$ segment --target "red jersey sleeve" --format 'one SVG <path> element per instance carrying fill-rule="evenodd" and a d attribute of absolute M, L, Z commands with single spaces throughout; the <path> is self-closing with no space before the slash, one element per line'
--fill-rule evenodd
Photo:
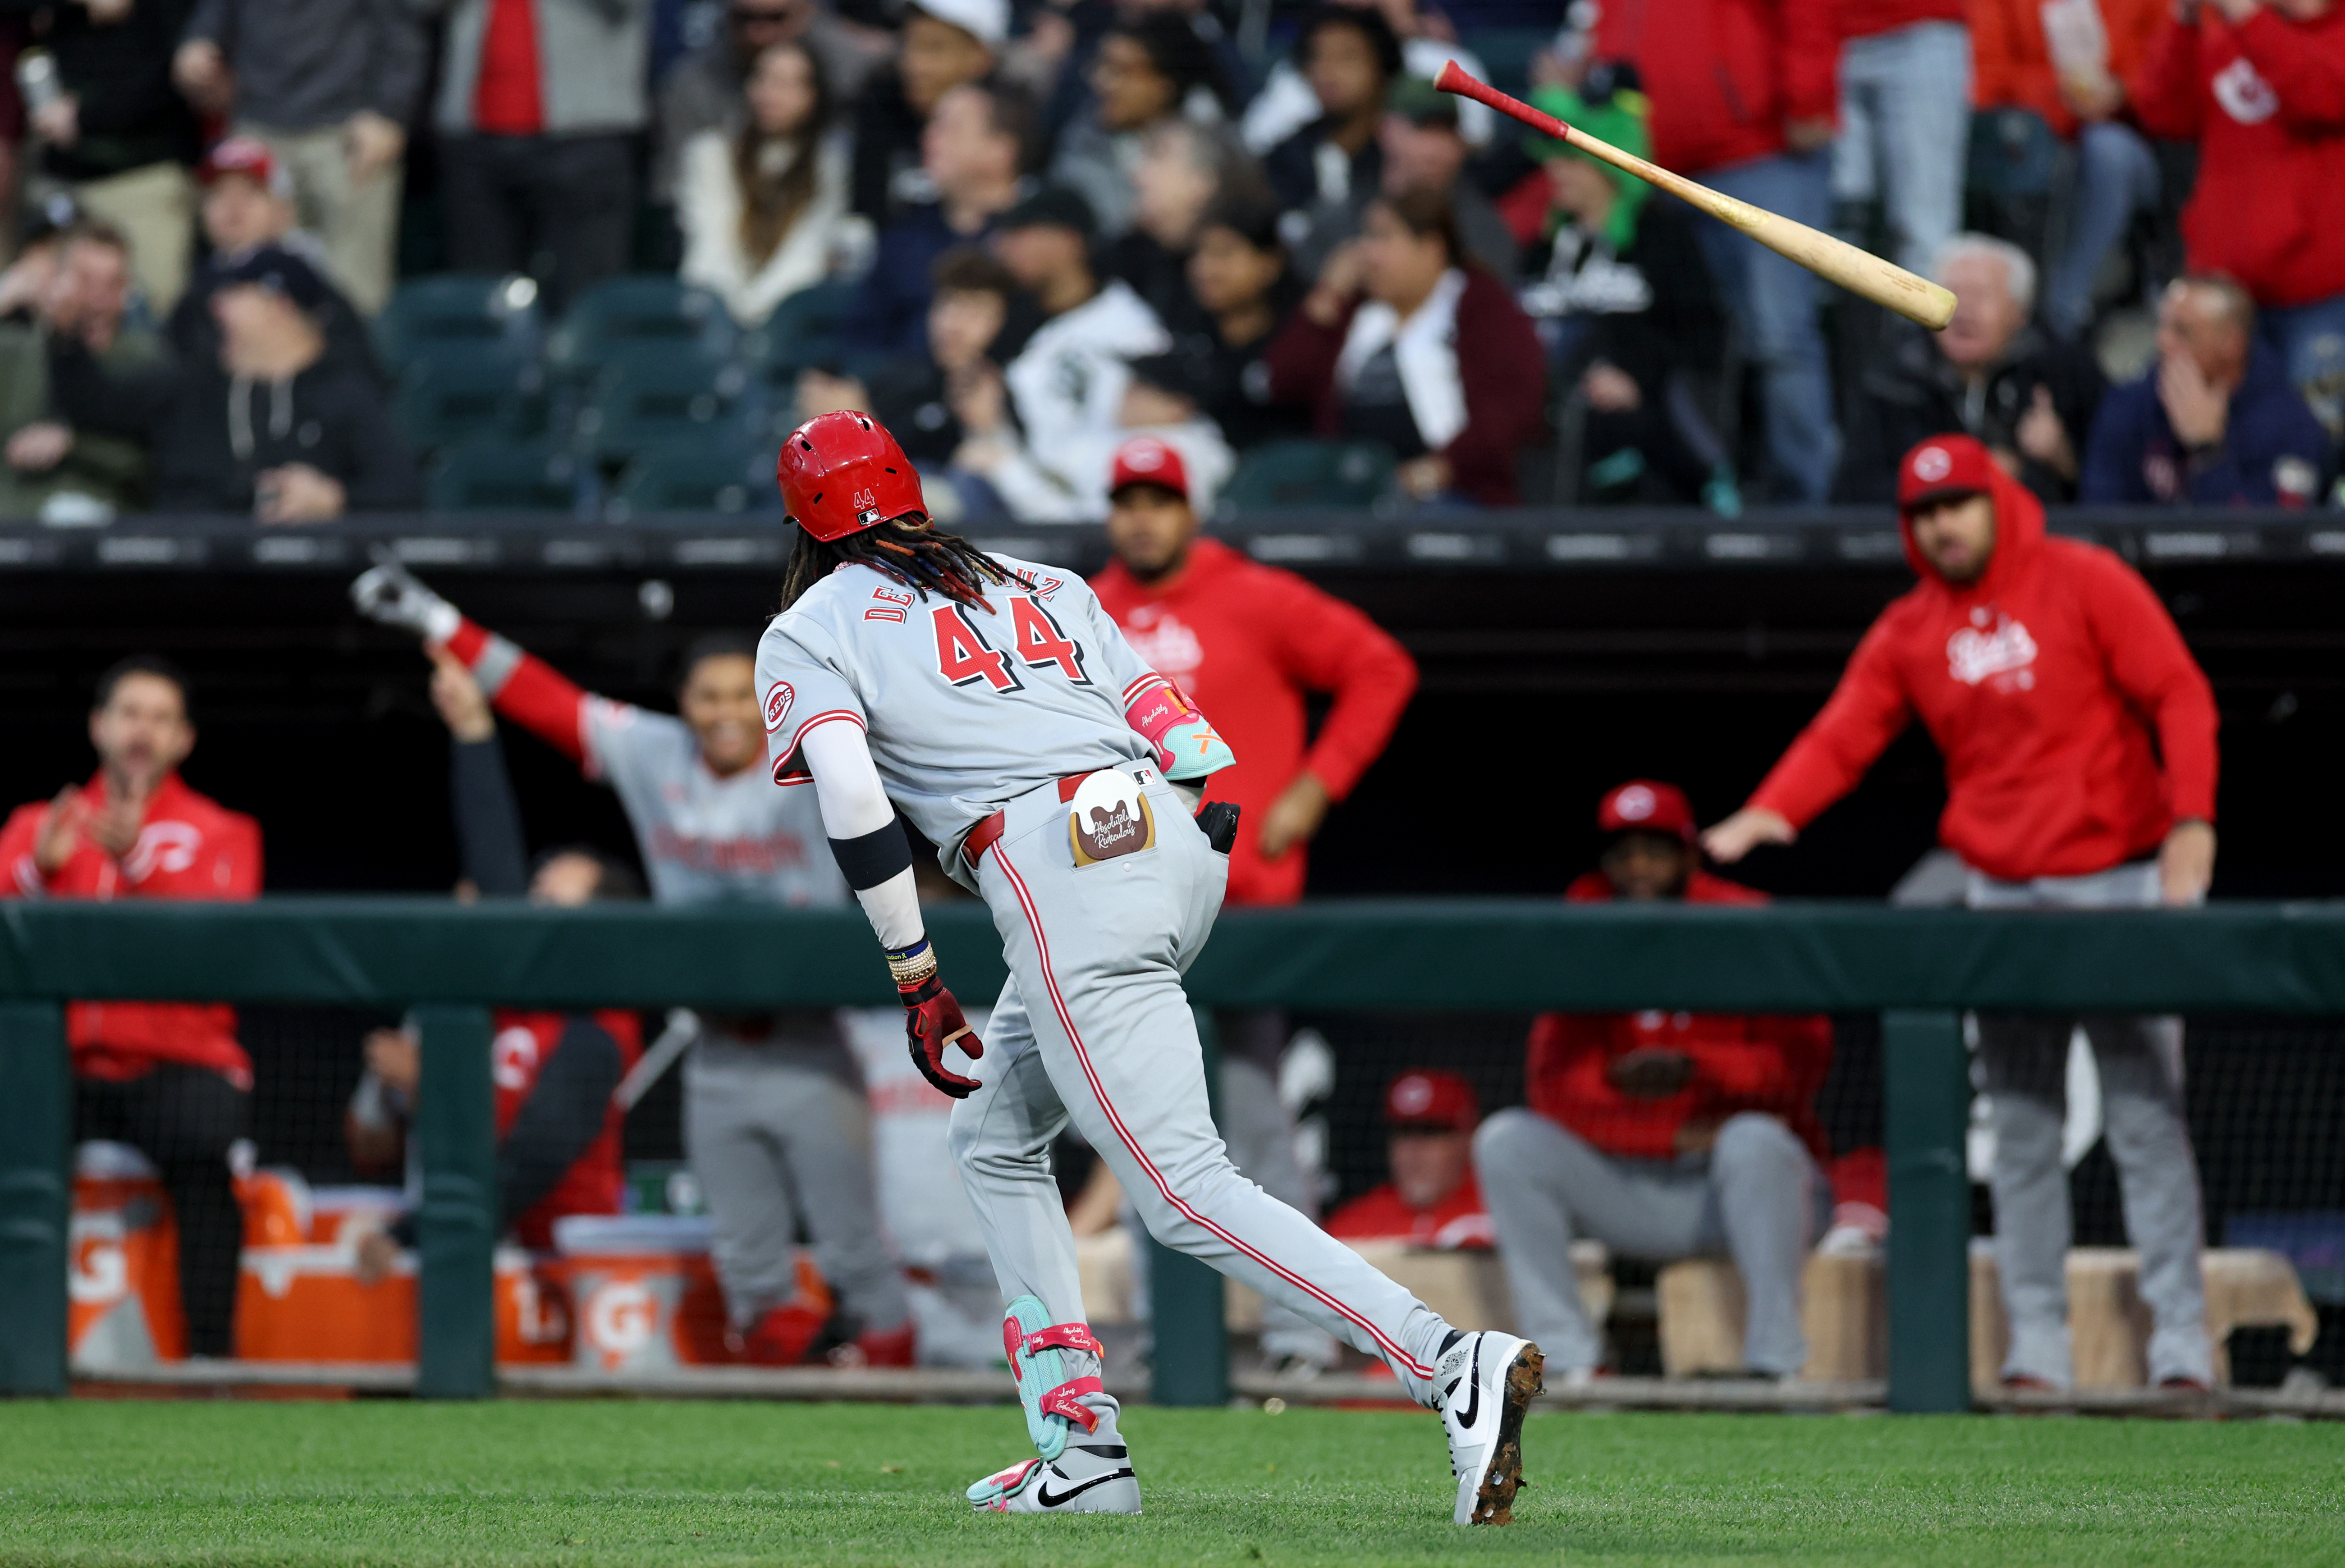
<path fill-rule="evenodd" d="M 49 807 L 47 802 L 33 802 L 16 807 L 0 828 L 0 897 L 37 897 L 46 891 L 46 879 L 42 877 L 33 856 L 37 836 Z"/>
<path fill-rule="evenodd" d="M 2270 10 L 2259 8 L 2232 30 L 2241 52 L 2278 96 L 2278 119 L 2299 134 L 2332 134 L 2345 126 L 2345 29 L 2309 28 L 2289 22 Z"/>
<path fill-rule="evenodd" d="M 2127 83 L 2127 99 L 2142 128 L 2153 137 L 2178 140 L 2195 140 L 2198 135 L 2205 106 L 2198 64 L 2200 32 L 2197 23 L 2185 24 L 2169 16 L 2152 38 L 2140 66 Z"/>
<path fill-rule="evenodd" d="M 1306 690 L 1332 694 L 1332 705 L 1303 764 L 1337 801 L 1345 798 L 1385 747 L 1417 685 L 1417 666 L 1396 641 L 1355 607 L 1288 573 L 1275 573 L 1278 589 L 1267 609 L 1278 632 L 1278 655 L 1287 674 Z"/>
<path fill-rule="evenodd" d="M 1779 23 L 1780 79 L 1782 85 L 1782 113 L 1787 119 L 1832 120 L 1839 104 L 1838 66 L 1842 41 L 1832 0 L 1782 0 Z"/>
<path fill-rule="evenodd" d="M 1751 1038 L 1743 1042 L 1690 1040 L 1684 1048 L 1695 1063 L 1697 1082 L 1716 1100 L 1767 1106 L 1804 1105 L 1821 1085 L 1829 1067 L 1832 1047 L 1831 1025 L 1826 1017 L 1764 1016 L 1749 1019 Z"/>
<path fill-rule="evenodd" d="M 222 900 L 247 901 L 259 897 L 263 880 L 262 835 L 257 820 L 240 813 L 225 813 L 204 836 L 210 862 L 203 880 L 204 895 Z"/>
<path fill-rule="evenodd" d="M 1852 788 L 1911 720 L 1912 711 L 1891 653 L 1893 610 L 1873 624 L 1855 652 L 1830 699 L 1751 796 L 1749 804 L 1773 810 L 1802 829 Z"/>
<path fill-rule="evenodd" d="M 2141 576 L 2115 556 L 2095 551 L 2092 569 L 2077 575 L 2087 619 L 2113 684 L 2152 722 L 2157 734 L 2170 805 L 2177 817 L 2214 821 L 2218 764 L 2218 713 L 2209 682 L 2193 658 L 2168 612 Z"/>
<path fill-rule="evenodd" d="M 588 693 L 542 661 L 466 618 L 447 642 L 448 649 L 466 663 L 488 693 L 496 711 L 533 733 L 582 765 L 586 762 L 584 703 Z"/>

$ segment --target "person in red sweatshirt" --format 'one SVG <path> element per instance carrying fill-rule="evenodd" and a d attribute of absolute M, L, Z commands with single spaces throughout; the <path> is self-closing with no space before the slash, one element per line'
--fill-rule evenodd
<path fill-rule="evenodd" d="M 1745 1361 L 1754 1377 L 1795 1377 L 1808 1359 L 1799 1297 L 1808 1244 L 1822 1229 L 1831 1204 L 1819 1168 L 1827 1148 L 1810 1105 L 1831 1064 L 1832 1031 L 1825 1017 L 1643 1012 L 1615 1015 L 1542 1014 L 1530 1032 L 1526 1108 L 1496 1112 L 1476 1136 L 1475 1156 L 1520 1323 L 1569 1384 L 1585 1383 L 1604 1359 L 1603 1335 L 1583 1310 L 1568 1250 L 1577 1236 L 1591 1236 L 1622 1255 L 1659 1262 L 1723 1253 L 1734 1260 L 1746 1289 Z M 1743 905 L 1765 903 L 1763 895 L 1701 868 L 1690 802 L 1675 784 L 1635 779 L 1610 790 L 1599 804 L 1599 828 L 1608 838 L 1597 868 L 1571 883 L 1565 896 L 1574 902 L 1676 900 Z"/>
<path fill-rule="evenodd" d="M 1478 1098 L 1469 1082 L 1452 1072 L 1416 1068 L 1394 1078 L 1383 1097 L 1390 1179 L 1341 1206 L 1325 1222 L 1327 1232 L 1346 1240 L 1398 1241 L 1434 1249 L 1488 1249 L 1495 1238 L 1472 1164 L 1472 1139 L 1480 1120 Z"/>
<path fill-rule="evenodd" d="M 2180 0 L 2127 85 L 2136 116 L 2150 136 L 2197 142 L 2199 173 L 2182 219 L 2189 271 L 2234 278 L 2253 295 L 2262 337 L 2280 352 L 2289 376 L 2335 437 L 2345 432 L 2345 233 L 2331 217 L 2339 191 L 2345 190 L 2345 12 L 2332 0 Z"/>
<path fill-rule="evenodd" d="M 1597 25 L 1594 50 L 1598 58 L 1631 65 L 1652 106 L 1653 161 L 1750 204 L 1822 229 L 1830 226 L 1831 158 L 1840 39 L 1833 0 L 1606 0 Z M 1818 322 L 1815 275 L 1711 218 L 1697 229 L 1708 260 L 1762 375 L 1770 499 L 1815 502 L 1826 498 L 1840 449 L 1827 357 Z"/>
<path fill-rule="evenodd" d="M 136 655 L 115 665 L 100 679 L 88 729 L 101 767 L 90 782 L 16 809 L 0 829 L 0 895 L 27 898 L 157 898 L 249 900 L 261 884 L 261 835 L 253 818 L 227 810 L 188 786 L 177 772 L 196 744 L 183 676 L 160 658 Z M 181 1294 L 191 1354 L 218 1358 L 229 1354 L 242 1225 L 229 1162 L 231 1147 L 247 1130 L 252 1077 L 232 1007 L 215 1004 L 76 1001 L 67 1007 L 67 1030 L 76 1084 L 75 1137 L 132 1143 L 155 1162 L 172 1201 L 178 1236 Z"/>
<path fill-rule="evenodd" d="M 2196 904 L 2205 896 L 2214 869 L 2217 713 L 2210 686 L 2147 583 L 2107 550 L 2046 535 L 2043 507 L 1968 436 L 1943 436 L 1915 446 L 1901 463 L 1899 499 L 1908 555 L 1921 581 L 1884 612 L 1862 642 L 1831 699 L 1739 811 L 1703 835 L 1711 855 L 1731 865 L 1761 844 L 1785 844 L 1853 784 L 1917 715 L 1944 756 L 1948 795 L 1940 837 L 1969 867 L 1967 899 L 1974 907 L 2129 907 Z M 2202 1229 L 2198 1180 L 2183 1110 L 2180 1019 L 2098 1017 L 2081 1019 L 2099 1066 L 2107 1141 L 2120 1175 L 2128 1234 L 2141 1255 L 2141 1290 L 2155 1320 L 2147 1363 L 2153 1381 L 2208 1385 L 2213 1375 L 2198 1260 Z M 1978 1043 L 1996 1143 L 1992 1176 L 2001 1283 L 2013 1336 L 2003 1375 L 2013 1384 L 2066 1388 L 2072 1379 L 2064 1276 L 2070 1222 L 2060 1149 L 2068 1040 L 2080 1019 L 2037 1015 L 1978 1015 Z"/>

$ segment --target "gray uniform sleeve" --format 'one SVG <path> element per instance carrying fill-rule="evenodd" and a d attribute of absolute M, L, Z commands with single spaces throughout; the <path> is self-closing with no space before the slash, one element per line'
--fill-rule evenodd
<path fill-rule="evenodd" d="M 788 617 L 768 628 L 758 647 L 756 676 L 774 781 L 780 785 L 805 784 L 812 778 L 799 753 L 800 744 L 809 731 L 827 722 L 848 722 L 868 732 L 868 716 L 842 652 L 825 629 L 806 617 Z"/>

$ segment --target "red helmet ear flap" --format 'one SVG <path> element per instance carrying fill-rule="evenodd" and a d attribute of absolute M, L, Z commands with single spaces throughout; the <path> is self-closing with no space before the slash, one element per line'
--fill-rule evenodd
<path fill-rule="evenodd" d="M 777 459 L 777 481 L 790 516 L 815 539 L 828 541 L 908 514 L 927 515 L 919 475 L 893 437 L 878 422 L 858 410 L 839 410 L 806 421 L 784 442 Z"/>

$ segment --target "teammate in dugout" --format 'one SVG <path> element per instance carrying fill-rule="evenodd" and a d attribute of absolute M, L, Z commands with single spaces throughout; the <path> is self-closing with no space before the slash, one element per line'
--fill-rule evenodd
<path fill-rule="evenodd" d="M 814 1010 L 708 1019 L 685 1066 L 685 1141 L 715 1223 L 713 1259 L 726 1300 L 736 1353 L 757 1364 L 794 1364 L 818 1351 L 831 1308 L 801 1290 L 794 1242 L 803 1219 L 818 1270 L 838 1292 L 857 1356 L 869 1364 L 910 1365 L 917 1347 L 902 1278 L 882 1245 L 870 1160 L 871 1133 L 860 1077 L 834 1014 Z M 472 622 L 395 563 L 386 561 L 353 583 L 353 600 L 364 614 L 414 632 L 462 664 L 501 713 L 536 733 L 620 794 L 659 904 L 752 901 L 802 906 L 844 905 L 848 889 L 814 846 L 821 830 L 810 804 L 764 781 L 751 642 L 738 634 L 706 637 L 686 652 L 676 717 L 590 694 L 515 645 Z"/>
<path fill-rule="evenodd" d="M 1198 807 L 1208 776 L 1233 761 L 1227 746 L 1174 686 L 1139 660 L 1085 584 L 1041 565 L 989 555 L 929 526 L 919 477 L 891 436 L 866 415 L 840 411 L 808 421 L 784 442 L 777 478 L 800 535 L 775 620 L 761 642 L 757 674 L 776 782 L 813 786 L 835 854 L 871 920 L 901 992 L 915 1065 L 955 1099 L 951 1141 L 1006 1302 L 1005 1343 L 1038 1454 L 975 1483 L 967 1495 L 980 1511 L 1139 1512 L 1142 1494 L 1083 1310 L 1073 1240 L 1049 1163 L 1050 1142 L 1071 1120 L 1108 1163 L 1152 1232 L 1389 1364 L 1412 1398 L 1442 1412 L 1452 1457 L 1456 1522 L 1508 1523 L 1520 1473 L 1520 1419 L 1541 1381 L 1538 1349 L 1501 1332 L 1460 1332 L 1304 1218 L 1235 1172 L 1211 1122 L 1195 1024 L 1180 981 L 1210 934 L 1226 879 L 1226 805 Z M 899 804 L 955 880 L 979 893 L 992 911 L 1010 974 L 992 1013 L 990 1047 L 969 1031 L 925 935 Z"/>
<path fill-rule="evenodd" d="M 2218 716 L 2211 689 L 2156 594 L 2130 567 L 2100 547 L 2046 536 L 2043 507 L 1973 438 L 1949 434 L 1917 444 L 1902 460 L 1898 498 L 1908 557 L 1922 581 L 1887 608 L 1859 645 L 1832 695 L 1741 809 L 1702 836 L 1712 856 L 1731 865 L 1761 844 L 1784 844 L 1856 783 L 1890 743 L 1917 716 L 1944 757 L 1948 798 L 1939 835 L 1965 864 L 1971 906 L 2104 908 L 2193 905 L 2204 898 L 2213 874 Z M 2000 1284 L 2012 1332 L 2003 1372 L 2006 1384 L 2066 1389 L 2073 1380 L 2064 1268 L 2071 1225 L 2060 1151 L 2068 1043 L 2080 1020 L 2099 1066 L 2108 1148 L 2118 1170 L 2127 1233 L 2141 1255 L 2140 1289 L 2154 1322 L 2146 1360 L 2153 1383 L 2205 1388 L 2213 1381 L 2199 1251 L 2204 1235 L 2199 1183 L 2183 1108 L 2180 1018 L 1980 1013 L 1977 1043 L 1996 1144 L 1991 1174 Z"/>

